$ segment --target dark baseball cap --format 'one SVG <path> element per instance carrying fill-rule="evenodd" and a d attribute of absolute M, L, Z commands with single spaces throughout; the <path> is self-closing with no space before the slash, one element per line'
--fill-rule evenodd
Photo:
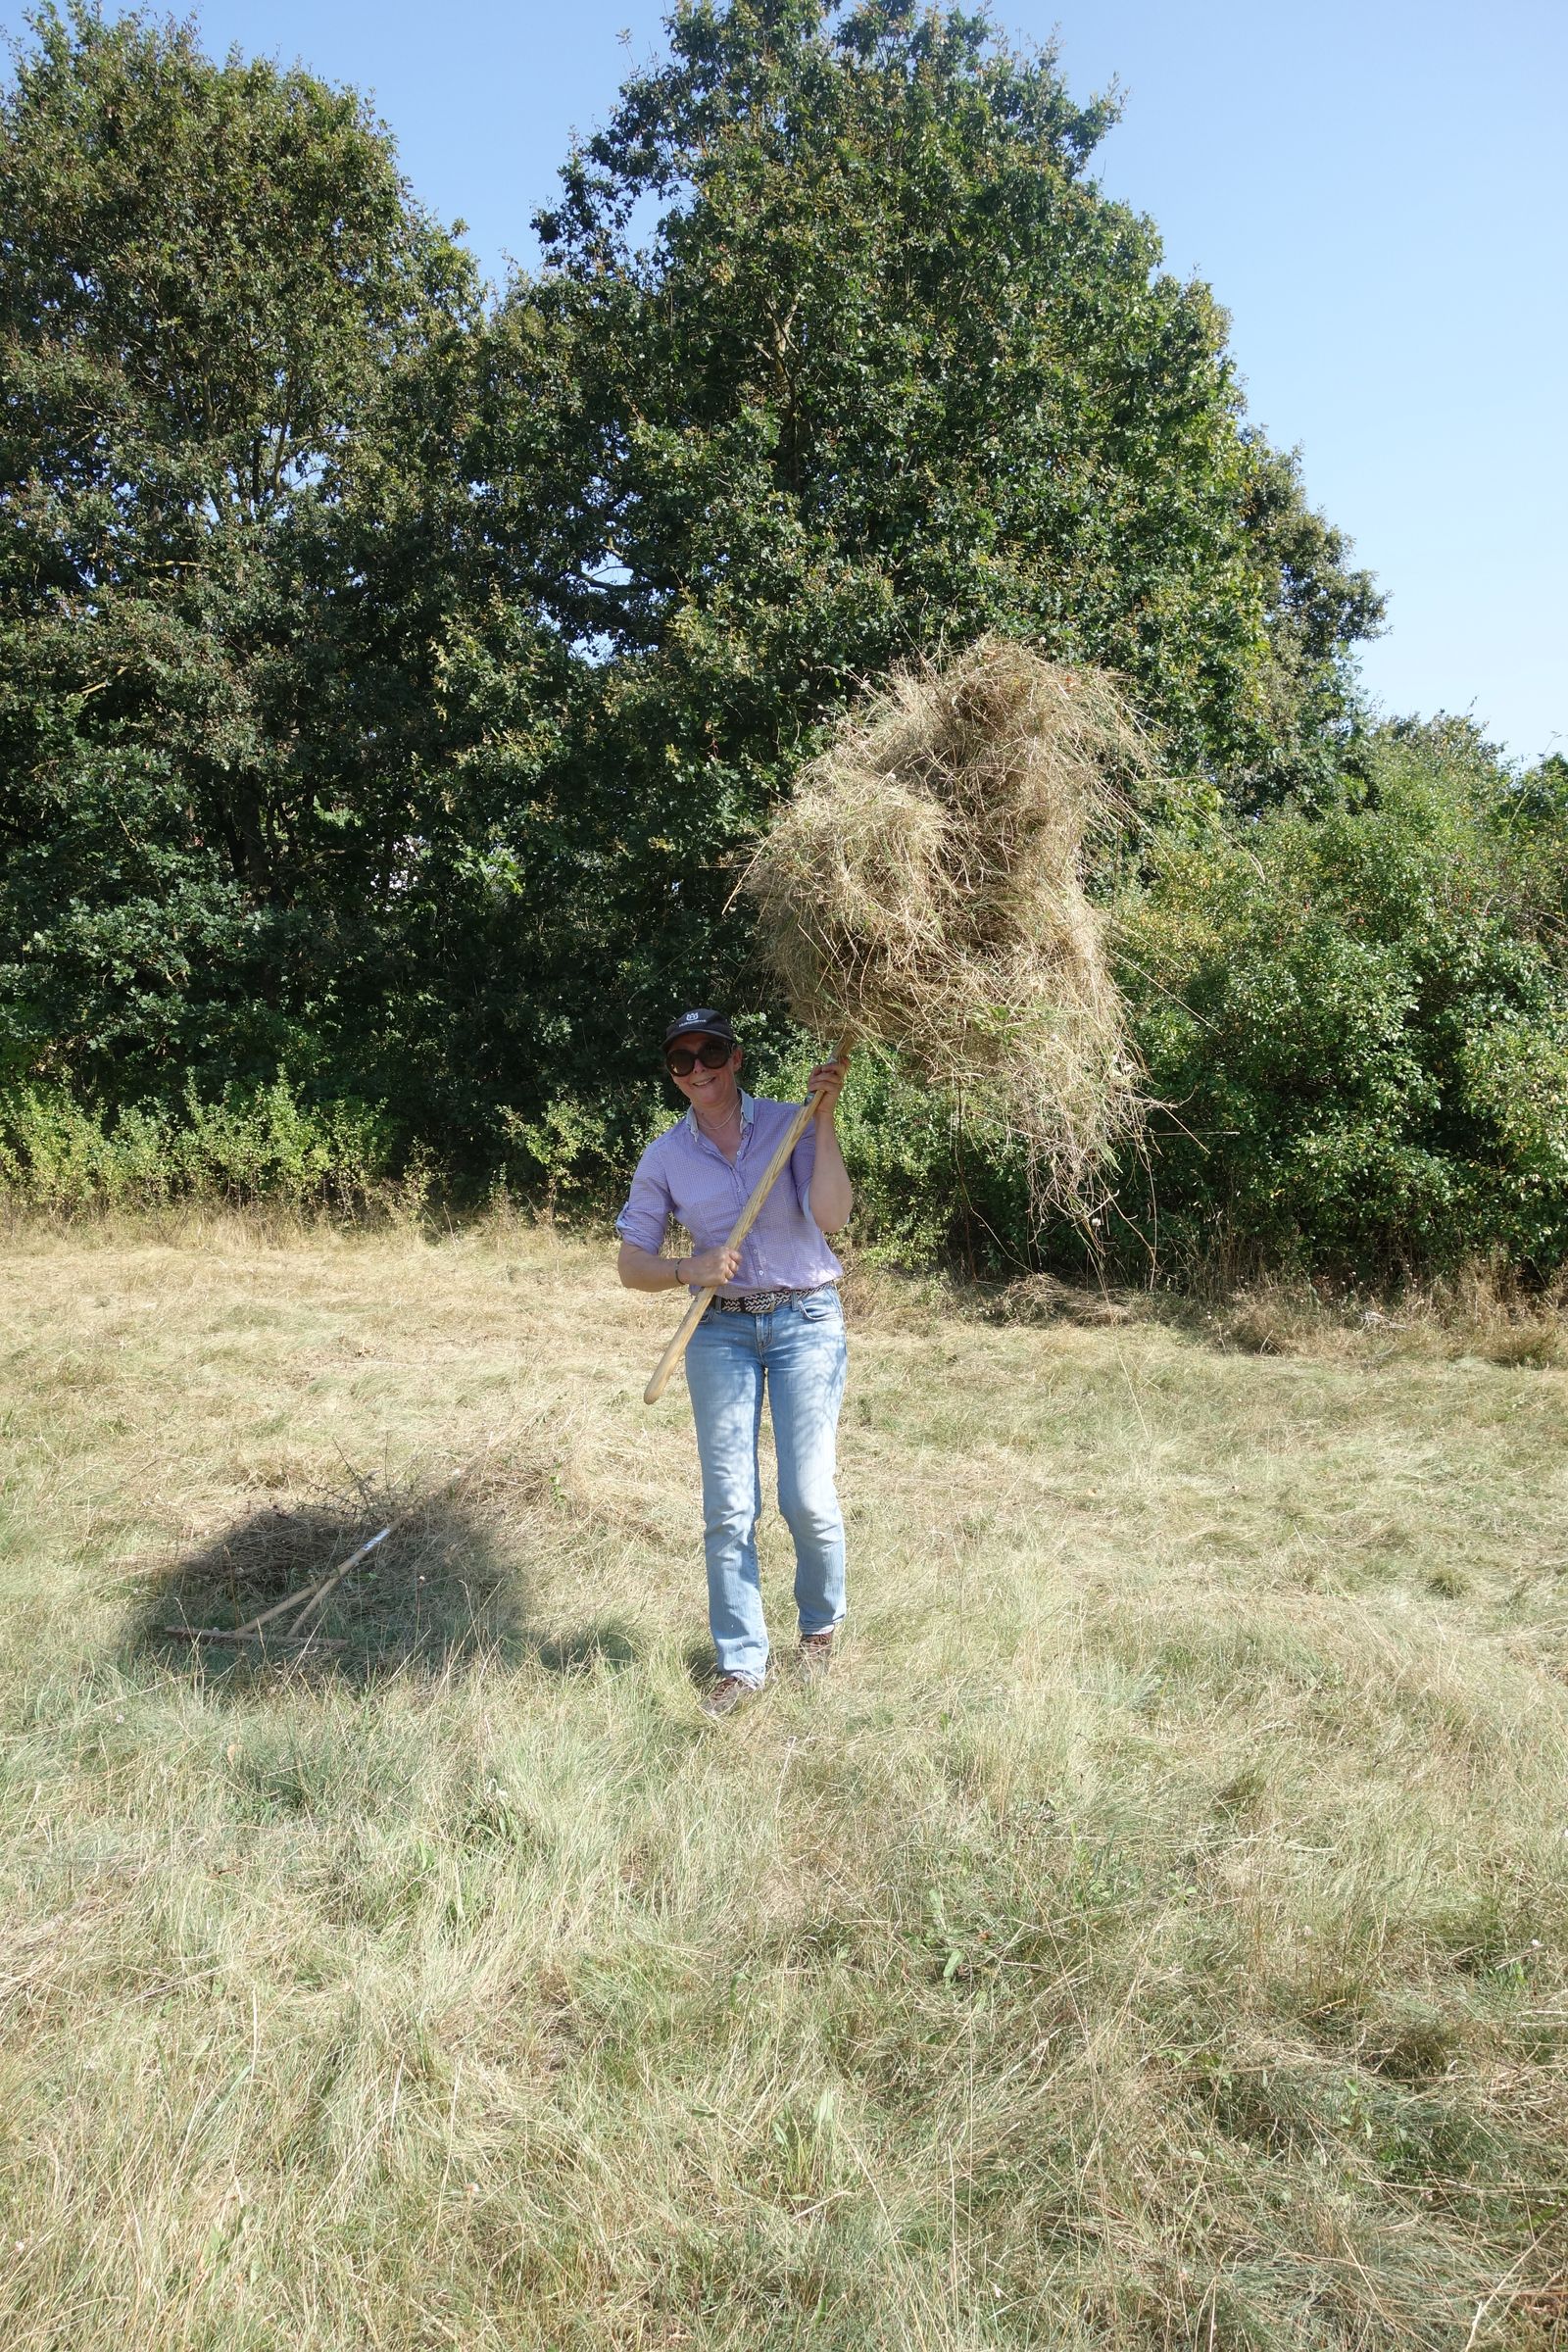
<path fill-rule="evenodd" d="M 665 1051 L 680 1038 L 690 1035 L 711 1036 L 733 1047 L 737 1042 L 733 1028 L 727 1016 L 711 1008 L 697 1008 L 683 1013 L 670 1023 L 664 1035 L 663 1046 Z"/>

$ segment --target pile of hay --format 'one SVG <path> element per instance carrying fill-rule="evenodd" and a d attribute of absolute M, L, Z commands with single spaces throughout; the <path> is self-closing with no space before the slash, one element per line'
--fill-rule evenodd
<path fill-rule="evenodd" d="M 760 942 L 801 1021 L 825 1040 L 876 1039 L 903 1050 L 932 1083 L 954 1090 L 967 1114 L 1016 1133 L 1027 1150 L 1037 1206 L 1085 1219 L 1100 1203 L 1115 1148 L 1138 1128 L 1142 1102 L 1119 996 L 1107 969 L 1103 920 L 1082 886 L 1085 838 L 1116 810 L 1119 781 L 1150 771 L 1149 743 L 1105 675 L 1051 663 L 1020 644 L 988 637 L 950 664 L 906 671 L 843 723 L 751 860 L 740 885 L 759 908 Z"/>

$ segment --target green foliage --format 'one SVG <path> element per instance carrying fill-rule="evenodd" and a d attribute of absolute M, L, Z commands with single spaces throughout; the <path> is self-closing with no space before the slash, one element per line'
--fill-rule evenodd
<path fill-rule="evenodd" d="M 47 803 L 61 750 L 74 741 L 152 747 L 174 756 L 188 799 L 188 826 L 254 897 L 293 900 L 346 862 L 368 883 L 405 820 L 413 683 L 386 643 L 401 599 L 440 590 L 438 569 L 414 582 L 371 554 L 377 536 L 408 558 L 406 508 L 425 486 L 406 406 L 433 340 L 472 318 L 471 266 L 410 203 L 385 137 L 358 97 L 265 63 L 210 65 L 187 26 L 105 21 L 81 6 L 43 13 L 0 115 L 0 319 L 10 390 L 0 460 L 7 514 L 0 609 L 15 657 L 4 711 L 10 741 Z M 331 773 L 365 762 L 373 737 L 376 791 L 346 808 Z"/>
<path fill-rule="evenodd" d="M 547 1103 L 538 1118 L 529 1121 L 503 1110 L 502 1125 L 510 1147 L 507 1177 L 536 1201 L 546 1218 L 560 1211 L 597 1213 L 606 1209 L 618 1173 L 629 1168 L 649 1141 L 670 1122 L 664 1105 L 654 1107 L 650 1088 L 628 1102 L 625 1091 L 559 1095 Z"/>
<path fill-rule="evenodd" d="M 11 846 L 0 881 L 0 1072 L 24 1072 L 119 1101 L 159 1100 L 179 1092 L 189 1071 L 218 1089 L 236 1073 L 257 1077 L 276 1067 L 299 1038 L 274 991 L 277 966 L 289 956 L 291 917 L 275 905 L 255 906 L 220 854 L 191 835 L 189 794 L 167 753 L 77 742 L 60 747 L 48 778 L 53 821 L 43 811 Z M 10 804 L 17 822 L 25 782 Z"/>
<path fill-rule="evenodd" d="M 977 1132 L 964 1121 L 961 1106 L 904 1073 L 896 1057 L 881 1050 L 859 1050 L 842 1099 L 837 1122 L 858 1194 L 854 1232 L 857 1249 L 874 1263 L 927 1267 L 955 1259 L 972 1272 L 1015 1271 L 1034 1257 L 1028 1174 L 1023 1152 L 992 1133 Z"/>
<path fill-rule="evenodd" d="M 628 82 L 612 122 L 567 162 L 560 206 L 540 220 L 551 268 L 510 297 L 570 368 L 574 395 L 564 514 L 577 559 L 561 624 L 638 662 L 624 682 L 640 714 L 664 716 L 654 742 L 752 799 L 802 729 L 899 655 L 998 627 L 1028 633 L 1060 659 L 1093 658 L 1126 674 L 1176 760 L 1255 793 L 1315 765 L 1338 713 L 1335 664 L 1379 610 L 1366 576 L 1345 570 L 1343 543 L 1305 511 L 1293 466 L 1245 426 L 1221 314 L 1206 288 L 1163 274 L 1153 226 L 1102 197 L 1084 170 L 1115 108 L 1070 101 L 1051 52 L 1013 53 L 984 17 L 921 11 L 906 0 L 793 0 L 786 6 L 698 1 L 671 16 L 669 61 Z M 651 204 L 662 208 L 646 248 L 633 248 L 631 222 Z M 697 742 L 670 734 L 688 710 Z"/>
<path fill-rule="evenodd" d="M 1149 885 L 1121 910 L 1122 960 L 1153 1091 L 1160 1099 L 1152 1161 L 1153 1203 L 1123 1203 L 1144 1241 L 1157 1233 L 1167 1261 L 1237 1247 L 1273 1259 L 1377 1277 L 1494 1252 L 1543 1276 L 1568 1256 L 1568 977 L 1534 889 L 1535 863 L 1519 858 L 1516 791 L 1467 728 L 1442 721 L 1430 728 L 1392 727 L 1366 747 L 1363 806 L 1347 802 L 1316 819 L 1294 808 L 1198 845 L 1164 848 Z"/>
<path fill-rule="evenodd" d="M 434 960 L 430 916 L 457 862 L 441 771 L 461 734 L 441 691 L 445 648 L 480 586 L 457 546 L 479 309 L 470 261 L 409 198 L 386 134 L 358 96 L 270 64 L 207 61 L 191 27 L 73 8 L 39 14 L 0 112 L 0 350 L 9 388 L 0 440 L 0 744 L 9 785 L 0 819 L 0 959 L 8 1002 L 3 1065 L 108 1099 L 172 1101 L 193 1067 L 208 1094 L 326 1059 L 340 1091 L 369 1093 L 395 1065 L 409 1118 L 436 1122 L 428 1082 L 444 1061 L 412 970 Z"/>
<path fill-rule="evenodd" d="M 156 1207 L 180 1200 L 353 1211 L 383 1192 L 391 1171 L 387 1122 L 381 1109 L 353 1102 L 302 1104 L 283 1081 L 248 1091 L 232 1084 L 218 1102 L 204 1102 L 189 1093 L 179 1113 L 131 1104 L 111 1112 L 85 1108 L 66 1095 L 22 1086 L 0 1094 L 0 1205 L 62 1216 L 92 1210 Z"/>

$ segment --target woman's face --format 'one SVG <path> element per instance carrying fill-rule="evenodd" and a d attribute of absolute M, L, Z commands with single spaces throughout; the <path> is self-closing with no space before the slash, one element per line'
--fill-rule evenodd
<path fill-rule="evenodd" d="M 742 1048 L 736 1047 L 717 1069 L 709 1069 L 699 1060 L 687 1076 L 670 1075 L 678 1091 L 697 1108 L 699 1115 L 711 1120 L 732 1108 L 739 1092 L 738 1081 L 742 1060 Z M 686 1036 L 678 1041 L 680 1047 L 693 1051 L 706 1042 L 700 1037 Z"/>

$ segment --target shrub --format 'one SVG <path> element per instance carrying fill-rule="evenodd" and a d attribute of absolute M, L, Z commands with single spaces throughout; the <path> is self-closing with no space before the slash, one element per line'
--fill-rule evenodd
<path fill-rule="evenodd" d="M 1499 1254 L 1539 1279 L 1568 1258 L 1568 977 L 1555 957 L 1532 875 L 1540 866 L 1540 820 L 1531 831 L 1532 868 L 1516 853 L 1514 785 L 1468 727 L 1446 722 L 1384 730 L 1367 749 L 1361 801 L 1348 797 L 1322 817 L 1288 809 L 1200 844 L 1165 847 L 1151 880 L 1122 907 L 1122 968 L 1153 1092 L 1160 1100 L 1144 1198 L 1121 1203 L 1132 1230 L 1169 1265 L 1223 1250 L 1272 1263 L 1380 1279 L 1407 1272 L 1440 1272 L 1475 1255 Z"/>
<path fill-rule="evenodd" d="M 283 1077 L 251 1090 L 232 1084 L 217 1102 L 203 1102 L 188 1091 L 182 1113 L 154 1105 L 126 1105 L 112 1111 L 78 1104 L 61 1092 L 18 1086 L 0 1095 L 0 1201 L 11 1207 L 68 1216 L 100 1209 L 157 1207 L 176 1200 L 219 1200 L 239 1205 L 267 1201 L 297 1209 L 317 1207 L 353 1211 L 373 1197 L 392 1173 L 389 1132 L 382 1108 L 352 1102 L 302 1103 Z"/>

